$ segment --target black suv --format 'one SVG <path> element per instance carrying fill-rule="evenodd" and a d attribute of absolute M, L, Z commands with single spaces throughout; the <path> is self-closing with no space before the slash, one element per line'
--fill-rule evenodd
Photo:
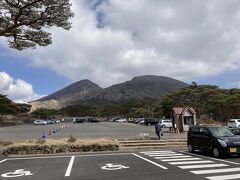
<path fill-rule="evenodd" d="M 187 142 L 189 152 L 193 152 L 197 149 L 198 150 L 203 150 L 211 152 L 213 156 L 218 158 L 226 155 L 233 154 L 240 154 L 240 137 L 233 134 L 229 129 L 229 128 L 221 126 L 208 126 L 210 125 L 204 126 L 198 125 L 196 126 L 192 126 L 189 128 Z"/>
<path fill-rule="evenodd" d="M 159 120 L 154 118 L 144 118 L 144 124 L 148 126 L 150 125 L 154 125 L 158 123 Z"/>

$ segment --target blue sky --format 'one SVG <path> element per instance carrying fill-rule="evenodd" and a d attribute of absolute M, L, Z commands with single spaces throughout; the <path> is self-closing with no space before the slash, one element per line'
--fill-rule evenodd
<path fill-rule="evenodd" d="M 239 25 L 240 19 L 240 4 L 238 0 L 226 1 L 222 0 L 216 1 L 207 1 L 187 0 L 183 2 L 162 0 L 158 1 L 151 1 L 145 0 L 139 1 L 133 0 L 126 2 L 119 0 L 72 0 L 72 6 L 75 16 L 72 20 L 73 26 L 69 32 L 58 28 L 51 28 L 53 44 L 47 47 L 39 47 L 19 52 L 9 48 L 6 39 L 0 37 L 0 93 L 8 94 L 10 98 L 16 101 L 28 101 L 53 92 L 69 84 L 82 79 L 88 79 L 104 87 L 129 80 L 135 76 L 150 74 L 167 76 L 181 80 L 188 83 L 195 81 L 199 84 L 213 84 L 225 88 L 240 87 L 240 29 Z"/>

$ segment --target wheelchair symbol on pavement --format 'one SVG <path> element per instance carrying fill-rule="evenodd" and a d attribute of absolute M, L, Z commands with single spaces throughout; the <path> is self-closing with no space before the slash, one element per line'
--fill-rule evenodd
<path fill-rule="evenodd" d="M 14 172 L 9 172 L 1 175 L 1 176 L 7 178 L 14 177 L 29 176 L 34 174 L 29 171 L 25 171 L 24 169 L 19 169 Z"/>
<path fill-rule="evenodd" d="M 114 165 L 109 163 L 107 164 L 106 165 L 101 167 L 101 169 L 106 170 L 117 170 L 130 168 L 131 167 L 120 165 Z"/>

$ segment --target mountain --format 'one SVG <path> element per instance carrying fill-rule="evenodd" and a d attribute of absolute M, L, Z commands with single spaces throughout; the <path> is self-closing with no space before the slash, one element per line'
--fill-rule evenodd
<path fill-rule="evenodd" d="M 169 77 L 149 75 L 139 76 L 135 77 L 129 81 L 111 86 L 107 88 L 101 88 L 96 84 L 88 80 L 82 80 L 74 83 L 58 91 L 31 103 L 33 109 L 41 107 L 58 109 L 64 106 L 75 104 L 100 104 L 108 102 L 113 103 L 121 103 L 126 102 L 130 100 L 139 100 L 145 97 L 151 98 L 155 99 L 162 95 L 172 92 L 180 88 L 188 86 L 188 84 L 178 80 Z"/>
<path fill-rule="evenodd" d="M 167 94 L 167 93 L 175 91 L 177 89 L 188 86 L 188 84 L 182 82 L 168 77 L 161 76 L 145 75 L 146 76 L 141 76 L 135 77 L 131 80 L 123 83 L 117 84 L 105 89 L 104 92 L 97 96 L 103 101 L 114 102 L 125 102 L 129 100 L 138 100 L 144 97 L 147 97 L 155 99 L 155 98 L 159 98 L 159 96 Z"/>

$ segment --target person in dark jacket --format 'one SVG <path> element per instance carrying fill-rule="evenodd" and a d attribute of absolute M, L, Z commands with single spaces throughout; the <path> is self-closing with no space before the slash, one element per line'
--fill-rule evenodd
<path fill-rule="evenodd" d="M 155 126 L 155 131 L 157 135 L 159 141 L 161 138 L 162 129 L 161 125 L 160 120 Z"/>

